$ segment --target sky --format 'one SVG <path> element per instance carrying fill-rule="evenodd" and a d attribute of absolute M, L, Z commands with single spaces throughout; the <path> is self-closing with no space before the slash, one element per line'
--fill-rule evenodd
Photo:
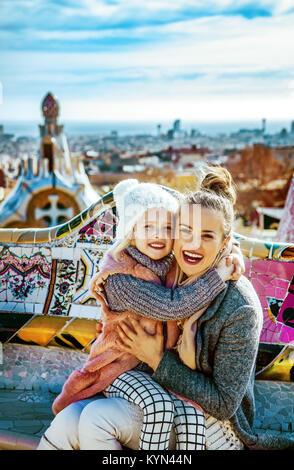
<path fill-rule="evenodd" d="M 0 77 L 1 87 L 0 122 L 7 120 L 41 120 L 40 102 L 49 91 L 56 95 L 60 104 L 62 120 L 96 121 L 107 120 L 158 120 L 222 121 L 271 119 L 276 120 L 294 119 L 294 0 L 41 0 L 0 0 Z"/>

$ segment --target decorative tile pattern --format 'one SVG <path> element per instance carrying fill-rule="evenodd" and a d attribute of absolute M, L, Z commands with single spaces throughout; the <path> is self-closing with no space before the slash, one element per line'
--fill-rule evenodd
<path fill-rule="evenodd" d="M 96 273 L 99 269 L 99 264 L 104 254 L 107 247 L 103 250 L 103 246 L 98 249 L 100 250 L 86 249 L 81 250 L 80 262 L 78 263 L 77 274 L 76 290 L 75 295 L 73 299 L 73 304 L 93 305 L 97 305 L 97 301 L 89 292 L 89 285 L 92 278 Z"/>
<path fill-rule="evenodd" d="M 36 302 L 41 299 L 42 295 L 46 292 L 49 281 L 51 269 L 50 250 L 45 250 L 40 249 L 30 250 L 19 247 L 12 248 L 4 248 L 0 257 L 0 275 L 1 295 L 0 299 L 9 302 L 13 301 L 22 302 Z"/>
<path fill-rule="evenodd" d="M 99 263 L 105 251 L 113 242 L 116 222 L 115 209 L 102 204 L 97 206 L 100 210 L 97 215 L 90 223 L 77 224 L 77 231 L 62 238 L 63 242 L 56 245 L 53 239 L 47 248 L 34 244 L 23 246 L 16 244 L 12 247 L 5 247 L 5 242 L 0 257 L 0 307 L 5 311 L 41 313 L 52 315 L 69 315 L 70 310 L 79 317 L 86 317 L 93 318 L 99 316 L 99 309 L 94 311 L 88 308 L 97 306 L 96 299 L 89 294 L 89 284 L 92 277 L 99 269 Z M 70 230 L 74 228 L 71 224 L 67 225 Z M 38 233 L 35 238 L 40 240 Z"/>
<path fill-rule="evenodd" d="M 49 314 L 54 315 L 67 315 L 72 301 L 75 289 L 76 273 L 76 262 L 72 260 L 62 260 L 57 263 L 56 281 L 55 282 L 53 298 L 52 299 L 49 310 Z"/>
<path fill-rule="evenodd" d="M 115 228 L 117 219 L 113 209 L 108 209 L 103 212 L 95 219 L 81 229 L 79 233 L 78 243 L 85 244 L 103 245 L 107 245 L 112 244 L 115 237 Z"/>
<path fill-rule="evenodd" d="M 294 263 L 289 262 L 262 260 L 246 260 L 246 270 L 245 274 L 251 281 L 260 299 L 264 314 L 264 321 L 262 333 L 260 338 L 261 342 L 284 343 L 286 344 L 294 342 L 294 295 L 290 292 L 293 288 L 294 276 L 293 278 L 294 268 Z M 284 315 L 286 303 L 288 314 L 286 320 Z"/>

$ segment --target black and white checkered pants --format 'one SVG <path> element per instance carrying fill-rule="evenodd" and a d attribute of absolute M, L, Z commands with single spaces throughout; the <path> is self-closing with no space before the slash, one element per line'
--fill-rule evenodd
<path fill-rule="evenodd" d="M 164 389 L 151 378 L 148 374 L 138 371 L 132 370 L 122 374 L 108 387 L 103 392 L 106 397 L 116 397 L 123 398 L 139 406 L 143 411 L 143 424 L 140 437 L 139 450 L 168 450 L 171 429 L 174 424 L 176 439 L 176 450 L 205 450 L 205 416 L 206 415 L 189 404 L 179 399 L 169 391 Z"/>

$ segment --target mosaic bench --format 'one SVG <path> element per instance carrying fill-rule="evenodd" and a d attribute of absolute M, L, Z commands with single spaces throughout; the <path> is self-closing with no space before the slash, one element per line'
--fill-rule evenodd
<path fill-rule="evenodd" d="M 41 401 L 41 395 L 51 402 L 59 391 L 70 372 L 83 364 L 95 337 L 95 326 L 100 314 L 100 307 L 88 291 L 90 279 L 98 269 L 100 261 L 107 247 L 114 242 L 116 223 L 116 213 L 112 193 L 108 193 L 82 213 L 63 225 L 45 229 L 0 229 L 0 342 L 2 346 L 2 363 L 0 367 L 0 391 L 19 391 L 18 399 L 24 401 Z M 263 429 L 271 428 L 279 432 L 294 432 L 294 244 L 272 243 L 237 235 L 245 258 L 246 270 L 245 275 L 250 279 L 258 294 L 263 308 L 264 320 L 258 356 L 255 383 L 257 411 L 256 425 Z M 0 415 L 0 449 L 1 445 L 1 419 Z"/>

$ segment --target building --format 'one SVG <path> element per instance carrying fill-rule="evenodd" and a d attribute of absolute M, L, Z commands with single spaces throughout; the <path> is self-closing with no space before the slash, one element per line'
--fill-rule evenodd
<path fill-rule="evenodd" d="M 23 161 L 20 175 L 13 189 L 0 205 L 0 227 L 13 228 L 48 227 L 62 224 L 81 212 L 98 199 L 98 194 L 91 185 L 82 163 L 82 157 L 71 157 L 68 146 L 66 137 L 63 131 L 63 125 L 58 124 L 59 108 L 59 103 L 52 93 L 48 93 L 43 100 L 41 107 L 45 122 L 40 126 L 40 149 L 37 157 L 30 157 Z"/>

